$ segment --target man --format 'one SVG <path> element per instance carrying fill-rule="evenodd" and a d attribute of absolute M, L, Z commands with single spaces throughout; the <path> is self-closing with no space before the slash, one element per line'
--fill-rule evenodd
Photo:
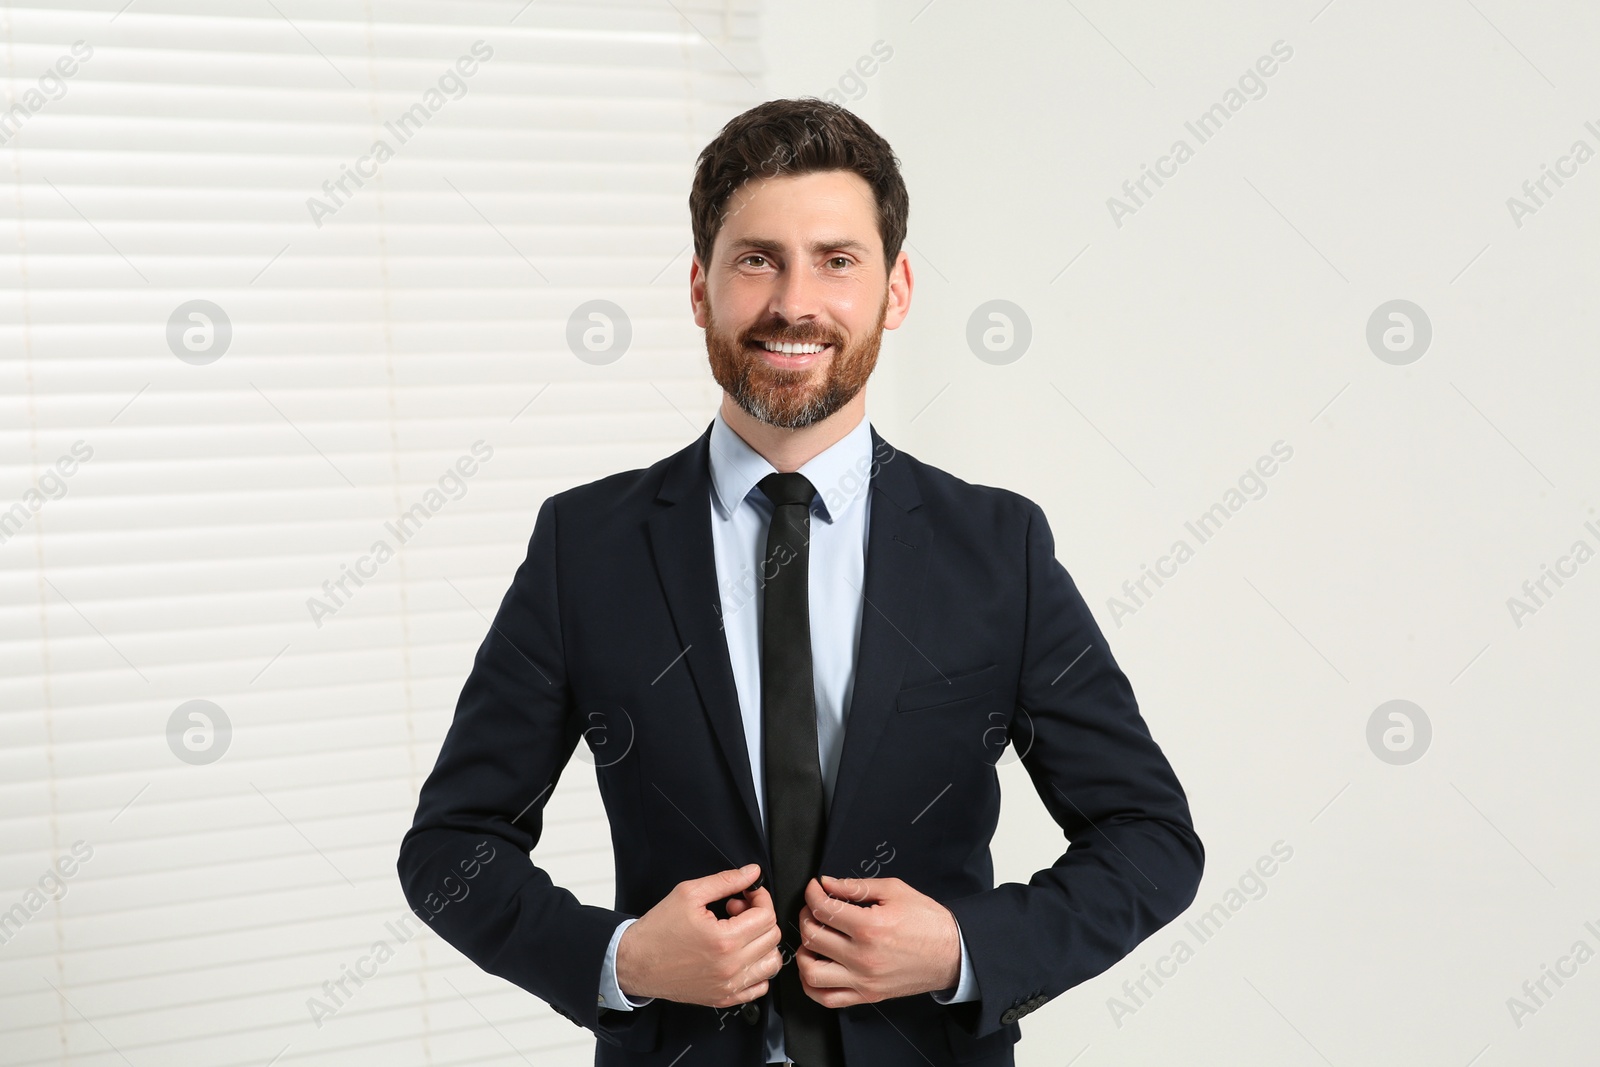
<path fill-rule="evenodd" d="M 967 483 L 891 447 L 867 422 L 864 392 L 884 331 L 905 321 L 914 282 L 903 243 L 909 202 L 890 146 L 850 111 L 812 99 L 769 101 L 733 119 L 701 155 L 690 200 L 695 242 L 689 294 L 724 401 L 699 439 L 661 462 L 557 493 L 540 507 L 526 556 L 478 653 L 398 862 L 411 906 L 476 964 L 523 987 L 598 1036 L 596 1064 L 842 1067 L 1012 1063 L 1019 1017 L 1113 964 L 1192 902 L 1204 862 L 1183 791 L 1141 717 L 1131 688 L 1055 550 L 1043 510 L 1011 491 Z M 614 843 L 616 909 L 584 905 L 531 862 L 545 801 L 580 738 L 590 745 Z M 1001 806 L 996 764 L 1018 757 L 1071 847 L 1026 883 L 994 886 L 989 846 Z"/>

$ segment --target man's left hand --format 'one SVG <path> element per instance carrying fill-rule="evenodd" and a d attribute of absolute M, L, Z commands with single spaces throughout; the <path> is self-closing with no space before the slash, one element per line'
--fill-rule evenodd
<path fill-rule="evenodd" d="M 824 875 L 808 883 L 799 922 L 802 943 L 797 952 L 799 973 L 807 996 L 831 1009 L 957 987 L 960 975 L 960 933 L 955 918 L 946 907 L 896 878 L 842 879 Z"/>

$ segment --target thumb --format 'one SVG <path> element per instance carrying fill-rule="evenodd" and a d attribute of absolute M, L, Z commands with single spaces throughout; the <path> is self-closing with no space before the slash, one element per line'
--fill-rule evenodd
<path fill-rule="evenodd" d="M 740 868 L 725 870 L 686 883 L 696 904 L 706 904 L 729 897 L 741 891 L 755 881 L 761 872 L 759 864 L 752 863 Z"/>
<path fill-rule="evenodd" d="M 822 888 L 829 896 L 857 902 L 868 898 L 876 899 L 878 894 L 874 885 L 876 879 L 846 878 L 839 878 L 821 873 L 817 878 Z"/>

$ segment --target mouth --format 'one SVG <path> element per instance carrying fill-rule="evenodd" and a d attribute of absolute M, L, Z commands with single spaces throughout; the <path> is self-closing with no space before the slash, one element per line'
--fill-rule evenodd
<path fill-rule="evenodd" d="M 810 366 L 830 353 L 834 347 L 831 343 L 814 343 L 764 342 L 759 339 L 746 342 L 747 350 L 757 353 L 771 366 L 792 369 Z"/>

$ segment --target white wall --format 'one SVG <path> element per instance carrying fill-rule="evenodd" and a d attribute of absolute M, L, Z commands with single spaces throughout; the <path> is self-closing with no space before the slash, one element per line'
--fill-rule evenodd
<path fill-rule="evenodd" d="M 1518 226 L 1506 201 L 1579 140 L 1600 151 L 1593 54 L 1600 32 L 1594 12 L 1519 4 L 988 4 L 894 0 L 844 22 L 783 15 L 812 61 L 775 67 L 774 96 L 813 90 L 881 38 L 894 49 L 858 105 L 902 157 L 912 198 L 909 246 L 918 282 L 909 321 L 887 340 L 873 417 L 890 441 L 969 480 L 1016 488 L 1048 509 L 1061 558 L 1090 604 L 1188 792 L 1209 861 L 1194 907 L 1115 967 L 1024 1019 L 1018 1063 L 1585 1063 L 1591 1057 L 1600 963 L 1587 963 L 1535 1002 L 1521 988 L 1582 943 L 1600 952 L 1594 641 L 1600 621 L 1600 563 L 1586 563 L 1518 624 L 1506 602 L 1580 541 L 1600 550 L 1593 305 L 1600 163 L 1585 164 Z M 999 877 L 1023 881 L 1064 843 L 1014 763 L 995 853 Z M 1027 353 L 1004 367 L 977 360 L 963 336 L 972 311 L 996 297 L 1021 306 L 1034 331 Z M 1401 366 L 1379 360 L 1364 336 L 1375 308 L 1397 298 L 1422 307 L 1434 334 L 1422 358 Z M 1433 731 L 1424 755 L 1404 766 L 1383 761 L 1367 743 L 1373 713 L 1396 698 L 1419 706 Z M 1207 144 L 1184 129 L 1281 40 L 1293 53 Z M 1204 545 L 1185 529 L 1281 440 L 1293 453 Z M 1184 137 L 1194 156 L 1118 226 L 1106 202 Z M 1129 615 L 1109 603 L 1182 537 L 1195 554 Z M 1293 854 L 1250 895 L 1228 895 L 1278 841 Z M 1184 925 L 1221 903 L 1227 922 L 1204 943 Z M 1171 974 L 1136 997 L 1122 988 L 1158 966 Z M 1536 1010 L 1514 1019 L 1508 997 Z"/>

